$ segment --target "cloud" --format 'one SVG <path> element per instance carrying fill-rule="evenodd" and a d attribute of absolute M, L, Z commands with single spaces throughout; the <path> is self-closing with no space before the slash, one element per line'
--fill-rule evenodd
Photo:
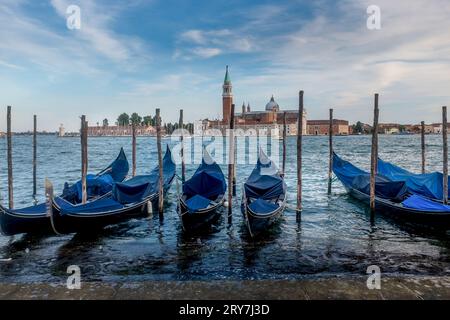
<path fill-rule="evenodd" d="M 181 33 L 178 37 L 178 45 L 173 55 L 174 59 L 181 58 L 189 60 L 196 57 L 201 58 L 209 58 L 223 54 L 236 53 L 247 53 L 252 51 L 256 47 L 251 38 L 237 32 L 226 29 L 204 30 L 192 29 Z"/>
<path fill-rule="evenodd" d="M 125 70 L 131 70 L 149 59 L 149 47 L 139 39 L 135 37 L 121 35 L 113 31 L 112 25 L 115 21 L 115 15 L 119 14 L 121 7 L 117 6 L 111 6 L 110 10 L 104 10 L 92 1 L 78 1 L 81 11 L 82 26 L 80 30 L 66 30 L 66 9 L 70 2 L 65 0 L 52 0 L 51 4 L 58 16 L 55 20 L 61 28 L 50 27 L 44 20 L 36 18 L 23 6 L 23 2 L 7 2 L 0 5 L 0 20 L 4 22 L 3 26 L 0 30 L 0 57 L 3 62 L 18 67 L 24 67 L 28 65 L 46 72 L 61 76 L 74 73 L 86 76 L 104 74 L 112 70 L 105 66 L 107 62 L 113 63 Z M 21 61 L 15 63 L 10 61 Z"/>

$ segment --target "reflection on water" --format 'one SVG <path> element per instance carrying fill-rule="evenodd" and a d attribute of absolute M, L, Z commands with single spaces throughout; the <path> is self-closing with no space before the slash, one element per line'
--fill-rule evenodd
<path fill-rule="evenodd" d="M 327 196 L 327 137 L 305 137 L 304 141 L 303 212 L 300 220 L 290 208 L 277 225 L 266 234 L 255 239 L 250 238 L 243 223 L 239 207 L 239 195 L 233 204 L 233 223 L 229 226 L 225 214 L 208 230 L 193 234 L 183 233 L 176 209 L 176 189 L 174 184 L 169 193 L 163 220 L 157 214 L 147 219 L 136 219 L 106 228 L 95 235 L 37 236 L 22 235 L 14 237 L 0 237 L 0 258 L 12 258 L 11 262 L 0 262 L 0 281 L 65 281 L 67 266 L 79 265 L 85 280 L 127 279 L 131 280 L 252 279 L 289 279 L 315 275 L 365 274 L 368 265 L 376 264 L 386 273 L 400 274 L 449 275 L 449 235 L 438 235 L 377 216 L 373 226 L 370 222 L 370 215 L 366 207 L 346 194 L 339 182 L 334 182 L 332 196 Z M 39 137 L 38 171 L 39 197 L 43 200 L 43 183 L 46 176 L 54 182 L 56 190 L 61 190 L 64 182 L 77 180 L 79 176 L 79 139 L 73 138 Z M 399 164 L 413 171 L 420 169 L 420 140 L 418 136 L 380 136 L 380 157 Z M 14 138 L 14 162 L 15 202 L 17 207 L 31 204 L 31 137 L 18 137 Z M 115 138 L 94 138 L 89 140 L 89 172 L 95 172 L 113 159 L 122 145 L 131 158 L 131 138 Z M 364 168 L 369 168 L 370 137 L 335 137 L 335 148 L 338 153 Z M 138 137 L 138 173 L 148 172 L 157 162 L 155 138 Z M 290 206 L 295 206 L 296 175 L 295 138 L 288 140 L 288 162 L 286 174 Z M 439 170 L 441 166 L 440 137 L 427 135 L 428 144 L 427 161 L 430 170 Z M 242 184 L 254 165 L 237 166 L 237 195 L 241 194 Z M 1 161 L 0 173 L 1 185 L 7 186 L 6 161 Z M 188 177 L 196 170 L 196 165 L 188 165 L 187 170 Z M 5 155 L 5 139 L 0 141 L 0 154 Z M 6 189 L 2 187 L 1 194 L 6 195 Z"/>

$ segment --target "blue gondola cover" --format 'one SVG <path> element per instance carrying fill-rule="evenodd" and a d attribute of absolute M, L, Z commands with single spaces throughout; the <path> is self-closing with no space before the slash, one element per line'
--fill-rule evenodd
<path fill-rule="evenodd" d="M 259 198 L 249 204 L 249 209 L 256 213 L 263 214 L 272 212 L 279 208 L 279 206 L 278 205 L 267 201 L 263 199 Z"/>
<path fill-rule="evenodd" d="M 394 181 L 405 181 L 408 188 L 410 192 L 425 196 L 426 197 L 434 199 L 442 199 L 443 181 L 443 174 L 438 172 L 423 174 L 415 174 L 388 162 L 378 159 L 378 172 L 383 175 Z"/>
<path fill-rule="evenodd" d="M 199 210 L 207 208 L 210 204 L 211 200 L 200 195 L 194 195 L 185 202 L 186 205 L 189 212 L 195 212 Z"/>
<path fill-rule="evenodd" d="M 122 183 L 116 183 L 113 185 L 112 198 L 120 203 L 125 204 L 139 202 L 158 191 L 159 187 L 159 168 L 155 167 L 149 175 L 140 175 L 132 178 Z M 168 146 L 163 159 L 163 184 L 166 185 L 170 184 L 175 174 L 176 166 L 172 158 L 171 152 Z"/>
<path fill-rule="evenodd" d="M 203 159 L 201 164 L 191 178 L 183 184 L 183 192 L 188 199 L 196 195 L 200 195 L 205 198 L 212 200 L 214 200 L 220 195 L 225 194 L 226 190 L 226 183 L 225 178 L 219 166 L 214 162 L 210 164 L 206 163 L 204 159 Z"/>
<path fill-rule="evenodd" d="M 409 198 L 402 202 L 403 206 L 413 209 L 426 211 L 433 212 L 450 212 L 450 206 L 439 203 L 423 197 L 419 195 L 413 195 L 409 197 Z"/>
<path fill-rule="evenodd" d="M 266 164 L 262 164 L 259 159 L 256 166 L 247 180 L 244 185 L 246 196 L 247 198 L 251 198 L 272 199 L 280 196 L 284 194 L 286 189 L 286 185 L 283 179 L 280 175 L 277 168 L 274 165 L 272 161 Z"/>

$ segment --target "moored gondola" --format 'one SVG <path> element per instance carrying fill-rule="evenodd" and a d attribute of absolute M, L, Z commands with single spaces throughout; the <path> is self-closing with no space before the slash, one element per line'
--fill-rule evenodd
<path fill-rule="evenodd" d="M 66 201 L 57 198 L 53 199 L 53 208 L 57 208 L 51 215 L 52 225 L 56 233 L 60 234 L 95 231 L 108 225 L 114 224 L 138 217 L 148 216 L 149 213 L 156 209 L 159 196 L 159 167 L 155 167 L 148 175 L 142 175 L 136 176 L 122 183 L 115 183 L 112 191 L 109 196 L 84 204 L 73 205 Z M 176 166 L 169 147 L 167 145 L 167 149 L 163 159 L 163 189 L 164 194 L 168 191 L 175 176 Z"/>
<path fill-rule="evenodd" d="M 179 197 L 178 206 L 179 214 L 181 217 L 183 228 L 191 231 L 208 226 L 218 218 L 220 213 L 218 209 L 223 206 L 225 197 L 226 189 L 227 188 L 224 175 L 220 167 L 212 158 L 204 148 L 203 153 L 202 162 L 191 178 L 184 183 L 182 187 L 182 193 Z"/>
<path fill-rule="evenodd" d="M 266 154 L 260 148 L 257 163 L 251 174 L 245 183 L 243 189 L 243 193 L 241 206 L 241 210 L 244 216 L 246 225 L 251 236 L 254 236 L 266 230 L 277 221 L 284 211 L 286 204 L 286 195 L 287 189 L 286 184 L 281 173 L 272 160 L 268 158 Z"/>
<path fill-rule="evenodd" d="M 23 233 L 52 233 L 50 219 L 47 215 L 47 208 L 45 202 L 33 206 L 17 209 L 8 209 L 0 205 L 0 230 L 5 235 L 11 235 Z M 128 173 L 129 167 L 128 161 L 122 147 L 118 156 L 110 165 L 95 175 L 88 175 L 87 182 L 87 191 L 89 200 L 104 197 L 111 193 L 114 183 L 123 181 L 126 177 Z M 66 183 L 62 194 L 58 197 L 60 201 L 71 204 L 78 203 L 81 201 L 81 180 L 70 186 Z M 53 210 L 58 211 L 57 207 Z"/>
<path fill-rule="evenodd" d="M 443 201 L 443 174 L 439 172 L 433 172 L 421 174 L 415 174 L 405 169 L 388 162 L 378 159 L 378 163 L 377 167 L 378 173 L 393 181 L 405 181 L 407 188 L 411 193 L 421 195 L 430 199 Z"/>
<path fill-rule="evenodd" d="M 417 194 L 411 194 L 405 181 L 393 181 L 385 176 L 378 174 L 376 177 L 376 195 L 375 199 L 376 205 L 376 212 L 406 223 L 415 224 L 422 226 L 431 227 L 435 229 L 450 230 L 450 206 L 442 204 L 442 203 Z M 358 168 L 334 154 L 333 157 L 333 171 L 344 186 L 349 194 L 356 198 L 368 204 L 370 200 L 370 175 L 366 172 Z"/>

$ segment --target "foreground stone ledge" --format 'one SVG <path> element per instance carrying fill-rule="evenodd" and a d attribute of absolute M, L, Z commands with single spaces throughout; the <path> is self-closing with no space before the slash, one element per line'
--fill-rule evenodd
<path fill-rule="evenodd" d="M 65 299 L 75 300 L 84 299 L 88 300 L 121 299 L 127 300 L 132 299 L 139 300 L 146 299 L 166 299 L 237 300 L 241 299 L 250 300 L 328 300 L 333 299 L 382 300 L 439 299 L 450 300 L 450 277 L 386 277 L 382 278 L 381 290 L 371 290 L 367 289 L 365 277 L 355 277 L 351 278 L 332 278 L 297 280 L 286 280 L 236 281 L 161 281 L 123 282 L 83 282 L 81 290 L 68 290 L 64 284 L 52 283 L 48 284 L 36 283 L 0 283 L 0 299 L 31 299 L 35 300 L 44 299 L 58 300 Z"/>

